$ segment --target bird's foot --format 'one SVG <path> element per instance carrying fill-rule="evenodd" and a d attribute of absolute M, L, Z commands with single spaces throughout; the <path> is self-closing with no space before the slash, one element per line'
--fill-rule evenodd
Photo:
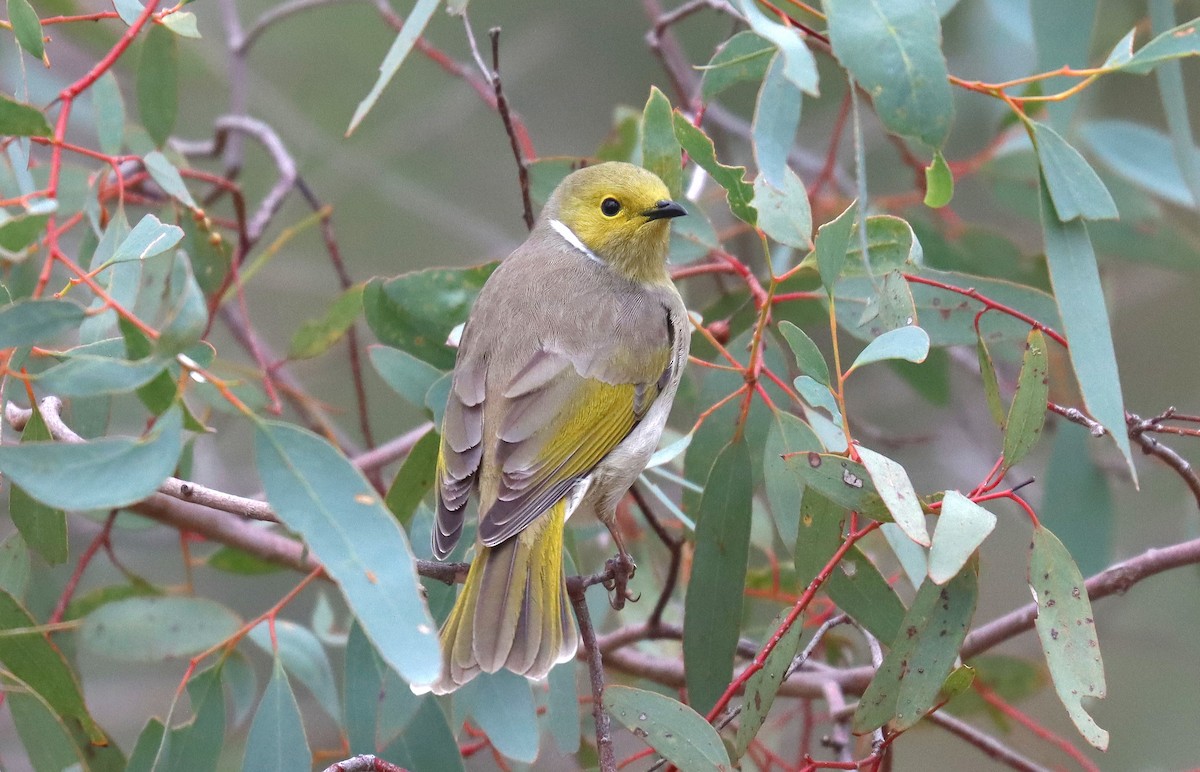
<path fill-rule="evenodd" d="M 606 562 L 606 571 L 610 577 L 603 584 L 606 589 L 610 591 L 609 599 L 611 607 L 615 610 L 621 610 L 627 601 L 637 602 L 640 598 L 640 594 L 632 593 L 628 588 L 628 583 L 633 577 L 636 571 L 636 565 L 632 559 L 627 553 L 622 552 Z"/>

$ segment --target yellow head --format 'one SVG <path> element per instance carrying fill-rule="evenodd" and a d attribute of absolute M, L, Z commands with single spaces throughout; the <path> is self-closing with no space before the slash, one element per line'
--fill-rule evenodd
<path fill-rule="evenodd" d="M 670 219 L 687 213 L 682 206 L 672 201 L 667 187 L 655 174 L 628 163 L 608 162 L 578 170 L 567 176 L 554 191 L 543 212 L 543 220 L 560 222 L 589 250 L 620 274 L 634 281 L 659 282 L 667 279 L 665 264 L 668 248 Z"/>

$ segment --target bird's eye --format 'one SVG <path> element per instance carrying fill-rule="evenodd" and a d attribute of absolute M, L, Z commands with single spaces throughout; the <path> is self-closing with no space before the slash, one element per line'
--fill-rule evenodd
<path fill-rule="evenodd" d="M 610 197 L 604 199 L 601 204 L 601 210 L 604 215 L 608 217 L 615 217 L 621 210 L 621 204 L 614 198 Z"/>

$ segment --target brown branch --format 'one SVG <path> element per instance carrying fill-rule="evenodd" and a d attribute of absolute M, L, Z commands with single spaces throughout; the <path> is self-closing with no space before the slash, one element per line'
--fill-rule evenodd
<path fill-rule="evenodd" d="M 323 772 L 407 772 L 403 768 L 370 754 L 362 754 L 333 764 L 327 767 Z"/>
<path fill-rule="evenodd" d="M 590 617 L 586 602 L 586 580 L 580 581 L 580 577 L 573 577 L 567 581 L 568 592 L 578 621 L 583 645 L 587 658 L 591 687 L 596 740 L 601 772 L 616 772 L 617 768 L 613 746 L 611 723 L 611 719 L 603 706 L 603 696 L 605 687 L 602 655 Z"/>
<path fill-rule="evenodd" d="M 490 79 L 495 93 L 497 109 L 503 122 L 518 169 L 518 175 L 523 207 L 523 218 L 528 230 L 532 230 L 535 221 L 531 196 L 528 161 L 523 154 L 517 136 L 512 115 L 508 101 L 503 92 L 499 66 L 499 45 L 500 27 L 495 27 L 489 30 L 492 52 L 492 70 Z"/>
<path fill-rule="evenodd" d="M 948 731 L 981 751 L 990 758 L 1011 768 L 1025 772 L 1046 772 L 1047 768 L 1037 764 L 992 736 L 953 716 L 939 711 L 926 716 L 930 722 Z"/>
<path fill-rule="evenodd" d="M 1126 417 L 1130 438 L 1140 446 L 1145 454 L 1155 456 L 1177 472 L 1191 491 L 1200 507 L 1200 478 L 1190 463 L 1171 448 L 1163 444 L 1154 437 L 1148 436 L 1147 432 L 1154 431 L 1161 417 L 1144 420 L 1132 413 L 1127 413 Z"/>

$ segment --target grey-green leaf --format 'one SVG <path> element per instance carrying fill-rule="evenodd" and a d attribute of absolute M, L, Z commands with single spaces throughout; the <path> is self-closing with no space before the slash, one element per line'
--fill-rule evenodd
<path fill-rule="evenodd" d="M 150 24 L 142 43 L 142 50 L 137 75 L 137 97 L 139 112 L 143 126 L 157 146 L 163 146 L 173 130 L 176 121 L 178 102 L 178 56 L 176 36 L 162 25 Z"/>
<path fill-rule="evenodd" d="M 124 662 L 157 662 L 165 659 L 189 657 L 225 640 L 240 628 L 241 620 L 232 610 L 215 601 L 200 597 L 161 596 L 157 597 L 133 597 L 106 603 L 86 616 L 80 634 L 80 644 L 93 653 Z"/>
<path fill-rule="evenodd" d="M 758 8 L 754 0 L 735 0 L 738 9 L 742 14 L 755 34 L 770 41 L 784 56 L 784 76 L 802 91 L 813 96 L 818 96 L 818 75 L 814 57 L 807 47 L 800 31 L 794 27 L 785 26 L 770 19 Z"/>
<path fill-rule="evenodd" d="M 799 650 L 803 627 L 801 620 L 797 619 L 781 636 L 759 670 L 754 673 L 746 682 L 744 698 L 734 743 L 734 756 L 741 758 L 762 727 L 782 683 L 782 677 Z M 776 631 L 792 609 L 785 607 L 768 626 L 767 630 Z"/>
<path fill-rule="evenodd" d="M 625 686 L 608 686 L 604 693 L 604 707 L 618 721 L 678 768 L 692 772 L 723 772 L 733 768 L 726 750 L 716 730 L 695 710 L 671 698 L 652 692 Z"/>
<path fill-rule="evenodd" d="M 811 248 L 812 215 L 806 189 L 802 181 L 790 168 L 784 167 L 780 173 L 782 180 L 778 184 L 767 179 L 765 175 L 760 173 L 753 183 L 754 194 L 753 205 L 757 212 L 759 226 L 774 241 L 793 248 L 806 250 Z"/>
<path fill-rule="evenodd" d="M 1010 468 L 1021 460 L 1032 448 L 1040 437 L 1045 418 L 1049 386 L 1048 375 L 1049 362 L 1044 335 L 1034 327 L 1027 340 L 1022 365 L 1013 400 L 1005 423 L 1003 454 L 1005 468 Z"/>
<path fill-rule="evenodd" d="M 146 437 L 138 440 L 122 437 L 103 438 L 83 443 L 42 442 L 0 447 L 0 470 L 32 496 L 45 504 L 67 510 L 109 509 L 135 503 L 149 496 L 174 470 L 182 449 L 182 410 L 177 405 L 162 415 Z"/>
<path fill-rule="evenodd" d="M 44 44 L 42 26 L 36 12 L 27 0 L 7 0 L 7 10 L 10 23 L 14 34 L 21 47 L 36 58 L 40 59 L 44 58 Z"/>
<path fill-rule="evenodd" d="M 421 35 L 437 7 L 440 0 L 418 0 L 406 17 L 404 24 L 381 63 L 379 76 L 367 95 L 356 108 L 346 132 L 346 136 L 352 134 L 374 105 Z"/>
<path fill-rule="evenodd" d="M 482 674 L 459 689 L 455 696 L 456 726 L 460 721 L 457 714 L 460 710 L 471 716 L 484 731 L 498 751 L 514 760 L 531 763 L 537 758 L 539 742 L 536 714 L 529 681 L 507 670 L 489 674 Z"/>
<path fill-rule="evenodd" d="M 944 587 L 927 580 L 919 590 L 901 625 L 901 630 L 873 679 L 864 692 L 853 721 L 854 731 L 860 733 L 869 732 L 887 723 L 896 731 L 902 731 L 916 724 L 936 704 L 943 684 L 954 668 L 956 658 L 974 613 L 978 596 L 976 566 L 968 565 Z"/>
<path fill-rule="evenodd" d="M 111 71 L 103 74 L 91 88 L 92 101 L 97 134 L 101 150 L 106 154 L 115 155 L 120 153 L 124 144 L 125 110 L 120 85 Z"/>
<path fill-rule="evenodd" d="M 744 438 L 725 446 L 714 461 L 698 509 L 693 570 L 686 592 L 683 641 L 684 664 L 690 704 L 697 710 L 706 712 L 713 706 L 732 678 L 733 660 L 738 638 L 738 625 L 731 622 L 741 619 L 750 534 L 753 479 L 748 445 Z"/>
<path fill-rule="evenodd" d="M 858 449 L 861 460 L 877 490 L 896 523 L 913 542 L 925 547 L 931 546 L 921 503 L 904 468 L 898 463 L 861 445 Z"/>
<path fill-rule="evenodd" d="M 11 485 L 9 493 L 9 512 L 13 523 L 24 538 L 25 543 L 51 565 L 57 565 L 66 561 L 69 556 L 69 551 L 66 515 L 61 509 L 50 507 L 31 497 L 17 485 Z M 39 409 L 35 406 L 21 436 L 22 442 L 34 442 L 50 440 L 50 434 Z M 26 571 L 28 571 L 28 558 L 26 558 Z"/>
<path fill-rule="evenodd" d="M 949 134 L 953 118 L 953 105 L 945 59 L 941 49 L 941 27 L 936 8 L 927 0 L 826 0 L 824 6 L 828 17 L 829 35 L 834 53 L 855 79 L 872 97 L 876 111 L 890 132 L 915 139 L 934 149 L 940 148 Z"/>
<path fill-rule="evenodd" d="M 788 181 L 785 175 L 789 171 L 787 162 L 801 117 L 802 95 L 799 89 L 785 77 L 784 69 L 787 61 L 783 53 L 776 53 L 760 87 L 752 123 L 752 146 L 759 171 L 759 176 L 778 189 L 784 188 Z"/>
<path fill-rule="evenodd" d="M 674 130 L 672 109 L 668 98 L 657 87 L 652 87 L 643 111 L 641 148 L 643 166 L 660 177 L 674 198 L 679 198 L 682 193 L 682 172 L 680 143 L 676 138 Z"/>
<path fill-rule="evenodd" d="M 1057 218 L 1044 182 L 1041 187 L 1042 223 L 1046 255 L 1065 334 L 1070 344 L 1069 353 L 1085 404 L 1092 416 L 1108 430 L 1125 458 L 1136 486 L 1137 477 L 1125 424 L 1125 414 L 1118 370 L 1104 296 L 1092 244 L 1085 225 L 1077 221 L 1063 223 Z"/>
<path fill-rule="evenodd" d="M 706 102 L 711 101 L 726 89 L 739 82 L 762 80 L 776 50 L 775 45 L 749 30 L 738 33 L 725 41 L 703 69 L 701 84 L 701 98 Z"/>
<path fill-rule="evenodd" d="M 928 576 L 935 584 L 942 585 L 957 575 L 970 557 L 996 526 L 996 516 L 955 490 L 945 493 L 929 553 Z"/>
<path fill-rule="evenodd" d="M 1036 627 L 1056 691 L 1080 733 L 1094 746 L 1103 751 L 1107 748 L 1109 733 L 1098 726 L 1082 705 L 1082 697 L 1103 698 L 1106 693 L 1105 676 L 1092 609 L 1082 575 L 1065 547 L 1049 530 L 1038 526 L 1034 531 L 1029 564 L 1029 580 L 1038 608 Z"/>
<path fill-rule="evenodd" d="M 385 661 L 412 684 L 427 685 L 436 679 L 441 667 L 441 655 L 434 625 L 420 591 L 413 556 L 406 537 L 369 483 L 353 465 L 324 439 L 299 427 L 276 422 L 263 422 L 256 430 L 256 461 L 268 500 L 284 524 L 302 537 L 342 591 L 353 612 Z"/>
<path fill-rule="evenodd" d="M 196 209 L 197 205 L 186 186 L 179 170 L 160 152 L 154 151 L 144 155 L 143 164 L 153 180 L 167 193 L 189 207 Z"/>
<path fill-rule="evenodd" d="M 313 761 L 299 707 L 286 675 L 281 659 L 275 658 L 272 673 L 250 727 L 242 769 L 246 772 L 291 772 L 310 769 Z"/>
<path fill-rule="evenodd" d="M 1095 156 L 1110 169 L 1149 193 L 1179 206 L 1192 207 L 1197 206 L 1182 171 L 1181 164 L 1177 162 L 1170 138 L 1164 133 L 1152 127 L 1128 121 L 1112 119 L 1092 121 L 1081 126 L 1080 134 Z M 1200 149 L 1193 145 L 1189 150 L 1192 165 L 1200 165 Z"/>
<path fill-rule="evenodd" d="M 1119 218 L 1119 214 L 1111 195 L 1096 173 L 1079 152 L 1049 126 L 1035 121 L 1031 121 L 1035 142 L 1044 180 L 1054 205 L 1054 209 L 1060 222 L 1068 222 L 1079 218 L 1091 220 Z"/>
<path fill-rule="evenodd" d="M 275 620 L 275 639 L 273 643 L 269 626 L 260 623 L 250 631 L 249 638 L 265 652 L 270 653 L 274 650 L 290 676 L 295 678 L 310 691 L 326 714 L 336 722 L 340 719 L 341 713 L 332 668 L 327 654 L 314 633 L 307 628 L 287 620 Z"/>
<path fill-rule="evenodd" d="M 817 346 L 807 334 L 797 326 L 786 320 L 780 322 L 778 327 L 796 359 L 797 364 L 802 374 L 807 375 L 826 386 L 830 386 L 830 376 L 827 363 L 823 355 Z"/>
<path fill-rule="evenodd" d="M 856 219 L 857 211 L 857 202 L 852 202 L 837 218 L 822 225 L 818 230 L 815 242 L 815 250 L 819 273 L 827 293 L 832 294 L 847 258 L 849 243 Z"/>
<path fill-rule="evenodd" d="M 43 113 L 33 106 L 13 100 L 4 95 L 0 94 L 0 134 L 16 136 L 40 136 L 47 137 L 52 134 L 52 130 Z"/>
<path fill-rule="evenodd" d="M 922 328 L 915 326 L 907 326 L 887 331 L 870 342 L 859 355 L 847 371 L 847 375 L 862 366 L 875 362 L 892 359 L 900 359 L 916 363 L 923 362 L 928 354 L 930 342 L 929 336 Z"/>

